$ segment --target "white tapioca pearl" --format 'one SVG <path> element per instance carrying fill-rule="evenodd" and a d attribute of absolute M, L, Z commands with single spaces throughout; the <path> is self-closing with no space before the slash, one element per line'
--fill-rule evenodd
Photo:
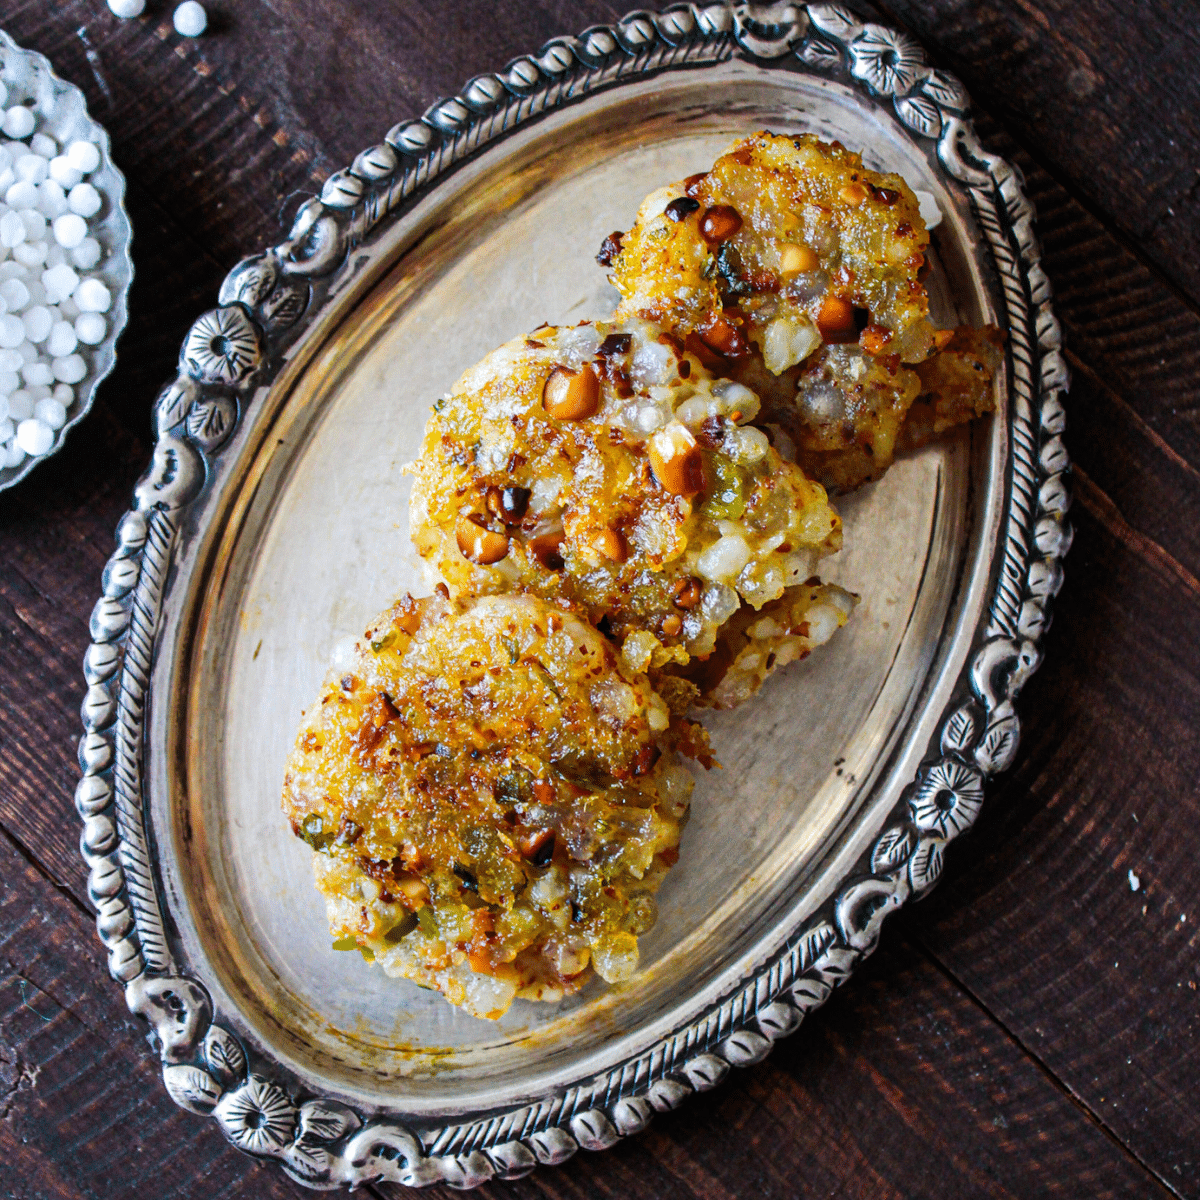
<path fill-rule="evenodd" d="M 81 311 L 88 312 L 107 312 L 111 305 L 111 294 L 109 290 L 100 280 L 93 278 L 87 278 L 80 283 L 73 296 Z"/>
<path fill-rule="evenodd" d="M 19 374 L 14 370 L 0 370 L 0 395 L 4 395 L 6 406 L 9 395 L 20 388 L 21 382 Z"/>
<path fill-rule="evenodd" d="M 35 417 L 41 420 L 52 430 L 60 429 L 66 423 L 66 408 L 52 396 L 39 400 L 35 405 Z"/>
<path fill-rule="evenodd" d="M 80 183 L 83 177 L 83 172 L 71 162 L 70 158 L 64 154 L 51 159 L 48 166 L 48 174 L 51 181 L 56 182 L 65 189 L 69 189 Z"/>
<path fill-rule="evenodd" d="M 3 132 L 9 137 L 15 139 L 23 139 L 33 133 L 36 123 L 33 112 L 27 107 L 17 105 L 7 109 L 2 126 Z"/>
<path fill-rule="evenodd" d="M 6 442 L 14 436 L 15 432 L 15 425 L 7 416 L 7 410 L 5 406 L 6 415 L 0 419 L 0 443 Z"/>
<path fill-rule="evenodd" d="M 103 341 L 107 331 L 107 324 L 105 318 L 97 312 L 83 312 L 75 320 L 74 331 L 80 342 L 89 345 L 98 345 Z"/>
<path fill-rule="evenodd" d="M 13 278 L 25 279 L 29 278 L 30 273 L 28 268 L 14 261 L 9 260 L 0 262 L 0 282 Z"/>
<path fill-rule="evenodd" d="M 53 360 L 52 365 L 54 379 L 69 384 L 79 383 L 87 374 L 86 362 L 80 354 L 71 354 Z"/>
<path fill-rule="evenodd" d="M 27 180 L 16 180 L 5 190 L 5 203 L 11 208 L 17 210 L 32 208 L 36 206 L 39 196 L 38 185 Z"/>
<path fill-rule="evenodd" d="M 61 215 L 67 210 L 66 195 L 61 185 L 53 179 L 48 179 L 38 186 L 37 208 L 48 220 L 52 220 Z"/>
<path fill-rule="evenodd" d="M 196 0 L 185 0 L 175 10 L 173 21 L 176 32 L 186 37 L 199 37 L 207 27 L 207 15 L 203 6 Z"/>
<path fill-rule="evenodd" d="M 25 154 L 17 158 L 14 168 L 17 178 L 38 185 L 47 178 L 48 168 L 48 163 L 47 159 L 37 154 Z"/>
<path fill-rule="evenodd" d="M 19 213 L 11 210 L 0 217 L 0 244 L 7 248 L 11 249 L 23 241 L 26 235 L 25 225 Z"/>
<path fill-rule="evenodd" d="M 47 224 L 45 215 L 35 207 L 22 210 L 20 214 L 26 228 L 26 241 L 35 241 L 45 239 Z"/>
<path fill-rule="evenodd" d="M 43 132 L 38 132 L 33 135 L 29 143 L 30 152 L 49 160 L 56 156 L 59 151 L 58 144 L 53 137 Z"/>
<path fill-rule="evenodd" d="M 750 548 L 743 538 L 735 535 L 727 535 L 722 537 L 700 555 L 697 561 L 697 571 L 708 580 L 723 582 L 736 577 L 749 560 L 751 556 Z"/>
<path fill-rule="evenodd" d="M 69 296 L 59 302 L 58 307 L 63 319 L 74 321 L 80 314 L 80 310 L 73 297 Z"/>
<path fill-rule="evenodd" d="M 52 396 L 52 387 L 47 384 L 32 384 L 26 389 L 35 408 L 38 401 Z"/>
<path fill-rule="evenodd" d="M 43 387 L 50 387 L 56 380 L 49 364 L 39 360 L 25 365 L 22 369 L 22 376 L 28 388 Z"/>
<path fill-rule="evenodd" d="M 47 424 L 35 417 L 24 420 L 17 426 L 16 435 L 16 442 L 29 456 L 38 456 L 46 453 L 53 443 L 53 432 Z"/>
<path fill-rule="evenodd" d="M 741 465 L 750 465 L 762 459 L 768 452 L 770 445 L 767 435 L 755 427 L 740 427 L 729 432 L 726 439 L 727 452 Z"/>
<path fill-rule="evenodd" d="M 46 341 L 46 351 L 53 357 L 60 357 L 73 353 L 77 347 L 78 341 L 77 333 L 71 323 L 63 320 L 59 320 L 53 323 Z"/>
<path fill-rule="evenodd" d="M 55 219 L 52 227 L 55 239 L 59 245 L 67 249 L 73 249 L 79 246 L 85 239 L 87 232 L 87 224 L 84 218 L 75 212 L 69 212 L 61 215 Z"/>
<path fill-rule="evenodd" d="M 24 451 L 16 442 L 15 438 L 0 451 L 3 458 L 2 465 L 10 469 L 19 466 L 26 456 Z"/>
<path fill-rule="evenodd" d="M 36 345 L 45 342 L 49 336 L 54 323 L 52 315 L 47 307 L 39 305 L 28 308 L 23 315 L 23 321 L 27 339 Z"/>
<path fill-rule="evenodd" d="M 0 371 L 7 372 L 14 372 L 18 371 L 25 361 L 17 350 L 11 349 L 0 349 Z"/>
<path fill-rule="evenodd" d="M 99 262 L 101 255 L 101 245 L 95 238 L 86 237 L 75 247 L 70 252 L 71 260 L 76 267 L 85 270 L 95 267 Z"/>
<path fill-rule="evenodd" d="M 98 147 L 93 143 L 82 140 L 77 140 L 69 145 L 65 152 L 70 163 L 85 174 L 89 173 L 97 168 L 100 162 L 100 153 Z"/>
<path fill-rule="evenodd" d="M 25 332 L 23 323 L 19 317 L 11 314 L 0 315 L 0 347 L 9 348 L 19 347 L 25 340 Z"/>
<path fill-rule="evenodd" d="M 45 241 L 31 241 L 27 240 L 13 247 L 12 253 L 15 260 L 30 268 L 43 267 L 48 247 Z"/>
<path fill-rule="evenodd" d="M 46 291 L 47 300 L 51 303 L 57 304 L 73 294 L 79 284 L 79 276 L 66 262 L 59 265 L 49 268 L 43 272 L 41 281 Z"/>
<path fill-rule="evenodd" d="M 725 584 L 715 583 L 704 588 L 701 600 L 701 611 L 705 619 L 715 624 L 722 624 L 737 611 L 740 605 L 740 600 L 736 591 Z"/>
<path fill-rule="evenodd" d="M 9 412 L 10 418 L 17 422 L 28 418 L 32 414 L 34 401 L 28 390 L 19 388 L 9 394 Z"/>
<path fill-rule="evenodd" d="M 65 409 L 69 409 L 74 401 L 74 392 L 70 385 L 63 383 L 57 383 L 52 392 L 53 398 L 60 402 Z"/>
<path fill-rule="evenodd" d="M 108 0 L 108 5 L 113 14 L 119 18 L 128 19 L 140 16 L 145 8 L 145 0 Z"/>
<path fill-rule="evenodd" d="M 72 212 L 86 218 L 94 215 L 99 211 L 102 202 L 99 192 L 90 183 L 81 182 L 70 189 L 67 197 L 68 205 Z"/>

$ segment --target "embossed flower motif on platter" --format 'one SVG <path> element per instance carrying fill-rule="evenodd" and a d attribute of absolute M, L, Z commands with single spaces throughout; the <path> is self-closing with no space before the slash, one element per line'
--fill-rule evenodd
<path fill-rule="evenodd" d="M 860 36 L 851 43 L 849 48 L 852 59 L 851 71 L 853 75 L 867 83 L 879 94 L 885 96 L 901 96 L 910 91 L 925 67 L 925 56 L 920 46 L 914 39 L 898 31 L 874 25 L 867 25 Z"/>
<path fill-rule="evenodd" d="M 923 775 L 910 801 L 910 808 L 914 822 L 924 832 L 951 838 L 964 831 L 974 822 L 983 802 L 983 784 L 980 772 L 947 758 L 928 768 Z"/>
<path fill-rule="evenodd" d="M 292 1139 L 295 1130 L 296 1109 L 282 1089 L 255 1075 L 251 1075 L 242 1087 L 221 1097 L 213 1113 L 229 1139 L 241 1149 L 253 1154 L 270 1155 L 281 1153 Z"/>
<path fill-rule="evenodd" d="M 189 372 L 197 378 L 211 383 L 238 384 L 257 367 L 261 356 L 258 334 L 252 322 L 240 306 L 229 305 L 204 313 L 192 326 L 184 345 L 183 358 Z"/>

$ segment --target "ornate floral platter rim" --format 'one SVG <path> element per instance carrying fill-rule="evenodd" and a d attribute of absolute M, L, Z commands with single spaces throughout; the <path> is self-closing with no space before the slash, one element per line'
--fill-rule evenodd
<path fill-rule="evenodd" d="M 302 207 L 285 242 L 236 266 L 221 288 L 219 307 L 197 319 L 184 344 L 178 376 L 155 402 L 155 456 L 122 523 L 92 619 L 77 807 L 84 819 L 82 846 L 112 976 L 123 985 L 130 1009 L 150 1020 L 161 1049 L 165 1085 L 181 1106 L 215 1118 L 230 1141 L 254 1155 L 278 1159 L 291 1176 L 316 1188 L 387 1180 L 414 1186 L 443 1181 L 462 1188 L 565 1160 L 579 1148 L 602 1149 L 738 1067 L 758 1061 L 874 949 L 885 915 L 937 881 L 946 844 L 972 824 L 982 801 L 983 779 L 1011 764 L 1020 730 L 1012 701 L 1040 660 L 1040 645 L 1070 539 L 1062 399 L 1068 378 L 1032 225 L 1032 212 L 1013 167 L 981 148 L 969 120 L 967 95 L 954 77 L 930 68 L 912 39 L 832 5 L 678 5 L 556 40 L 395 128 Z M 655 73 L 719 63 L 736 56 L 768 70 L 804 71 L 854 84 L 935 148 L 940 167 L 966 192 L 1001 283 L 1011 345 L 1004 508 L 986 613 L 960 686 L 920 769 L 886 823 L 819 918 L 784 933 L 781 950 L 694 1020 L 639 1057 L 520 1106 L 434 1127 L 419 1127 L 396 1113 L 360 1112 L 337 1100 L 300 1092 L 276 1065 L 250 1052 L 175 951 L 146 819 L 143 772 L 149 682 L 178 538 L 205 483 L 220 475 L 222 449 L 355 270 L 353 251 L 406 202 L 475 150 L 572 99 Z"/>

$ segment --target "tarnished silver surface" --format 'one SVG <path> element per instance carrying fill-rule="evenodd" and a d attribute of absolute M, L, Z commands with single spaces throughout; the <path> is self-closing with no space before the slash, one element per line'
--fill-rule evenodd
<path fill-rule="evenodd" d="M 694 4 L 558 40 L 393 130 L 302 208 L 286 241 L 236 267 L 184 343 L 179 375 L 157 399 L 155 456 L 122 523 L 93 618 L 77 807 L 110 970 L 158 1035 L 169 1093 L 189 1111 L 213 1114 L 230 1140 L 316 1188 L 383 1180 L 468 1186 L 604 1147 L 770 1050 L 875 947 L 885 915 L 937 881 L 945 846 L 976 819 L 985 777 L 1011 763 L 1019 731 L 1012 701 L 1033 668 L 1070 537 L 1061 397 L 1068 380 L 1026 200 L 1013 169 L 978 145 L 961 84 L 929 66 L 910 39 L 831 6 Z M 404 464 L 416 447 L 429 403 L 488 349 L 540 321 L 602 315 L 612 295 L 590 258 L 604 233 L 626 227 L 646 190 L 702 168 L 733 136 L 765 127 L 833 135 L 937 196 L 942 211 L 932 288 L 936 317 L 1007 326 L 1011 351 L 997 417 L 897 464 L 881 482 L 842 502 L 847 543 L 830 574 L 865 597 L 849 626 L 818 656 L 777 676 L 748 706 L 710 721 L 723 769 L 699 782 L 679 865 L 666 882 L 638 976 L 622 988 L 592 988 L 558 1007 L 518 1003 L 500 1023 L 482 1023 L 348 955 L 331 954 L 304 847 L 289 835 L 277 810 L 284 755 L 332 647 L 417 577 L 408 540 Z"/>
<path fill-rule="evenodd" d="M 101 157 L 100 165 L 88 176 L 104 200 L 100 212 L 88 221 L 88 235 L 97 239 L 104 250 L 99 265 L 85 274 L 102 279 L 112 294 L 112 308 L 104 315 L 108 325 L 107 335 L 99 345 L 78 347 L 88 366 L 86 377 L 74 386 L 75 399 L 68 409 L 64 426 L 56 431 L 52 446 L 45 454 L 26 458 L 15 468 L 0 467 L 0 491 L 17 483 L 41 462 L 62 448 L 68 433 L 90 410 L 97 386 L 111 371 L 115 363 L 115 345 L 127 321 L 127 296 L 133 273 L 130 256 L 131 228 L 124 206 L 125 179 L 112 162 L 108 133 L 88 113 L 83 92 L 56 76 L 44 55 L 19 47 L 7 33 L 0 29 L 0 80 L 8 86 L 11 97 L 32 97 L 36 102 L 39 132 L 50 133 L 61 145 L 79 139 L 95 142 Z"/>

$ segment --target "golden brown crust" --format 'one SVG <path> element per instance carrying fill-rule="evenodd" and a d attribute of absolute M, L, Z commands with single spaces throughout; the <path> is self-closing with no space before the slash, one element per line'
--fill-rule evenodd
<path fill-rule="evenodd" d="M 941 351 L 915 369 L 920 381 L 920 393 L 912 405 L 898 439 L 898 450 L 918 449 L 942 432 L 995 410 L 994 378 L 1003 360 L 1005 335 L 992 325 L 978 328 L 958 327 Z"/>
<path fill-rule="evenodd" d="M 409 520 L 415 545 L 457 595 L 522 590 L 573 608 L 625 646 L 638 668 L 711 652 L 719 623 L 735 610 L 741 598 L 759 607 L 811 573 L 815 559 L 840 547 L 841 524 L 823 489 L 777 453 L 762 432 L 747 423 L 759 411 L 758 397 L 733 381 L 718 379 L 674 339 L 642 321 L 542 329 L 506 344 L 470 371 L 431 414 L 415 473 Z M 594 371 L 599 385 L 592 416 L 559 418 L 547 411 L 544 396 L 550 381 L 561 372 Z M 483 530 L 507 539 L 504 555 L 490 559 L 480 553 Z M 506 513 L 504 493 L 514 493 L 519 515 Z"/>
<path fill-rule="evenodd" d="M 921 361 L 933 345 L 927 294 L 919 279 L 929 241 L 916 198 L 901 176 L 865 170 L 860 155 L 811 135 L 788 137 L 763 132 L 735 143 L 704 176 L 654 192 L 642 205 L 633 229 L 622 235 L 610 278 L 623 296 L 616 318 L 638 316 L 664 324 L 683 336 L 694 334 L 718 352 L 737 359 L 755 345 L 775 374 L 805 358 L 821 342 L 863 342 L 874 353 L 898 354 L 905 362 Z"/>
<path fill-rule="evenodd" d="M 917 449 L 948 429 L 994 410 L 995 399 L 993 381 L 1003 357 L 1004 335 L 991 327 L 959 327 L 930 359 L 908 368 L 891 357 L 873 357 L 855 346 L 823 347 L 799 366 L 773 377 L 756 356 L 737 363 L 731 374 L 762 395 L 761 422 L 782 428 L 795 448 L 795 458 L 806 474 L 823 484 L 831 494 L 842 494 L 881 477 L 898 453 Z"/>
<path fill-rule="evenodd" d="M 499 1017 L 516 995 L 554 999 L 578 986 L 590 965 L 609 980 L 627 977 L 637 963 L 636 936 L 653 922 L 653 891 L 674 858 L 692 781 L 676 760 L 675 746 L 707 755 L 703 732 L 673 718 L 644 675 L 629 669 L 615 649 L 588 624 L 531 596 L 494 596 L 457 604 L 436 595 L 417 602 L 406 596 L 370 626 L 347 668 L 328 677 L 316 704 L 306 713 L 287 767 L 282 804 L 295 832 L 314 849 L 317 876 L 338 948 L 360 948 L 388 971 L 436 988 L 477 1015 Z"/>
<path fill-rule="evenodd" d="M 802 470 L 833 493 L 847 492 L 883 475 L 898 450 L 922 445 L 938 432 L 991 409 L 991 378 L 998 363 L 996 333 L 956 332 L 935 331 L 928 317 L 928 298 L 921 280 L 929 239 L 915 196 L 899 176 L 865 170 L 859 155 L 810 135 L 792 138 L 761 133 L 734 144 L 705 174 L 655 192 L 642 204 L 633 229 L 609 240 L 611 279 L 623 296 L 617 318 L 638 316 L 661 322 L 679 334 L 714 373 L 734 377 L 762 398 L 761 424 L 774 424 L 786 431 Z"/>

